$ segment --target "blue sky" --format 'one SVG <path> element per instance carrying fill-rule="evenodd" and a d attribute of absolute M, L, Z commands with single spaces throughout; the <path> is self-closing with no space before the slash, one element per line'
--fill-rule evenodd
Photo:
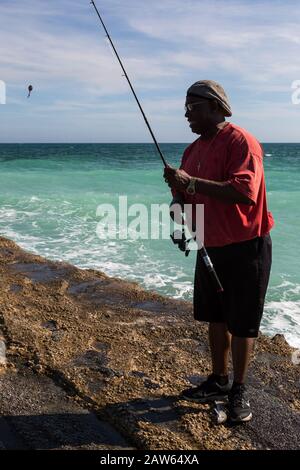
<path fill-rule="evenodd" d="M 95 0 L 118 50 L 159 142 L 191 142 L 195 137 L 186 124 L 183 111 L 185 93 L 188 86 L 199 79 L 214 79 L 222 84 L 230 98 L 233 110 L 232 122 L 248 129 L 263 142 L 300 142 L 300 105 L 292 104 L 292 82 L 300 79 L 300 6 L 298 1 L 212 0 L 208 2 L 200 0 L 152 0 L 148 2 L 133 0 Z M 119 66 L 106 41 L 98 19 L 88 0 L 0 0 L 0 79 L 7 84 L 7 105 L 0 105 L 1 121 L 0 142 L 151 142 L 150 137 Z M 29 83 L 34 87 L 31 98 L 27 100 L 26 93 Z"/>

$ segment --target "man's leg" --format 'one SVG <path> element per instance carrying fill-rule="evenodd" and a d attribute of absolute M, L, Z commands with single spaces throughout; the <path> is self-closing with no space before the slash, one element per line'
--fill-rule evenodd
<path fill-rule="evenodd" d="M 231 335 L 229 332 L 225 323 L 209 323 L 209 340 L 211 353 L 212 365 L 213 373 L 219 376 L 228 376 L 228 369 L 229 357 L 231 342 Z"/>
<path fill-rule="evenodd" d="M 253 351 L 255 338 L 245 338 L 233 336 L 231 341 L 232 355 L 233 366 L 234 374 L 234 382 L 240 384 L 244 384 L 246 380 L 249 365 L 251 357 Z"/>
<path fill-rule="evenodd" d="M 251 407 L 249 402 L 245 385 L 247 374 L 255 339 L 253 338 L 246 338 L 233 336 L 231 341 L 234 376 L 234 381 L 229 396 L 229 402 L 230 420 L 237 422 L 244 422 L 249 421 L 252 417 Z"/>
<path fill-rule="evenodd" d="M 230 387 L 228 380 L 228 365 L 231 339 L 231 335 L 228 331 L 225 323 L 209 323 L 209 338 L 212 362 L 212 374 L 209 375 L 205 381 L 200 384 L 200 386 L 186 389 L 181 394 L 181 398 L 193 401 L 202 402 L 213 401 L 217 399 L 223 399 L 227 398 Z"/>

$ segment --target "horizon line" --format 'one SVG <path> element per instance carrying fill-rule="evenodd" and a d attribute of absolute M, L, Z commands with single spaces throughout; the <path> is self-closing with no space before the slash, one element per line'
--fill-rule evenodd
<path fill-rule="evenodd" d="M 132 144 L 133 145 L 147 144 L 148 145 L 156 145 L 152 142 L 0 142 L 0 145 L 52 145 L 50 144 L 59 145 L 95 145 L 93 144 L 100 145 L 107 144 L 111 145 L 113 144 L 128 145 Z M 288 142 L 284 141 L 280 142 L 274 142 L 268 141 L 270 142 L 260 142 L 262 145 L 267 144 L 300 144 L 300 142 Z M 193 142 L 184 142 L 157 142 L 160 144 L 182 144 L 189 145 Z"/>

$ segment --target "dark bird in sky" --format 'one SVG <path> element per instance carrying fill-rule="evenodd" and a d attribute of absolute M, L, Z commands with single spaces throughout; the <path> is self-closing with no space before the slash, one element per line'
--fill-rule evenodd
<path fill-rule="evenodd" d="M 33 89 L 33 87 L 34 86 L 30 85 L 28 87 L 28 94 L 27 98 L 29 98 Z"/>

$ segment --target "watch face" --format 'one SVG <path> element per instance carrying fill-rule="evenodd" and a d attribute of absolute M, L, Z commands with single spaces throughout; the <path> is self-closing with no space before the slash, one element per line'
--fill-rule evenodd
<path fill-rule="evenodd" d="M 186 191 L 187 193 L 192 195 L 195 194 L 196 190 L 195 192 L 195 180 L 191 180 L 187 188 L 186 187 Z"/>
<path fill-rule="evenodd" d="M 186 192 L 189 194 L 195 194 L 195 188 L 193 187 L 187 187 Z"/>

